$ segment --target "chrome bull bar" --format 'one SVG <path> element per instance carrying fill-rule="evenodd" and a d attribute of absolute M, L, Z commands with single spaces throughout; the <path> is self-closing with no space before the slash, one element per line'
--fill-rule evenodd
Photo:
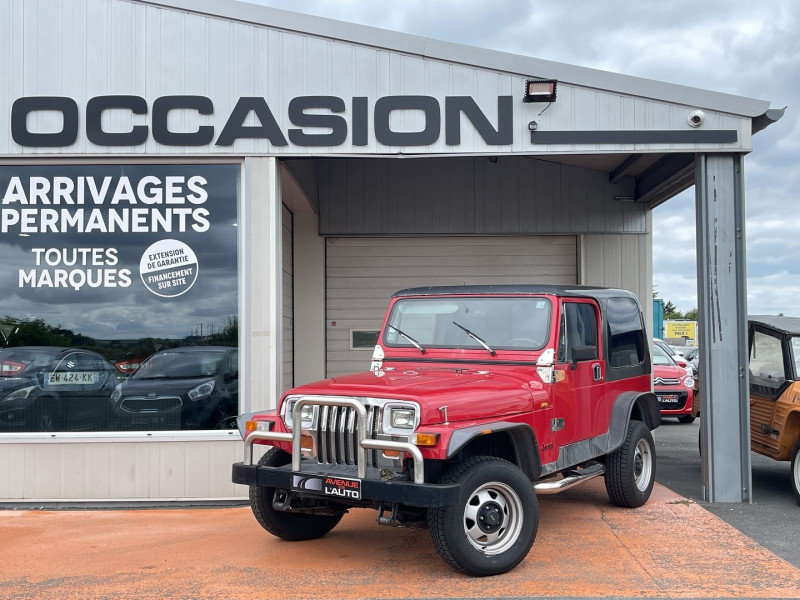
<path fill-rule="evenodd" d="M 300 472 L 301 458 L 301 440 L 302 430 L 299 411 L 302 407 L 307 405 L 330 406 L 352 408 L 356 411 L 358 436 L 357 459 L 357 472 L 360 479 L 366 478 L 367 461 L 366 456 L 366 450 L 384 450 L 405 452 L 411 455 L 414 463 L 414 483 L 420 484 L 424 483 L 424 464 L 421 452 L 417 446 L 411 443 L 386 440 L 370 439 L 366 438 L 366 430 L 367 412 L 365 406 L 359 401 L 347 398 L 324 398 L 316 397 L 301 399 L 294 404 L 292 412 L 292 421 L 295 425 L 292 433 L 252 431 L 246 437 L 244 441 L 244 465 L 253 465 L 253 444 L 257 440 L 284 442 L 292 442 L 292 471 Z"/>

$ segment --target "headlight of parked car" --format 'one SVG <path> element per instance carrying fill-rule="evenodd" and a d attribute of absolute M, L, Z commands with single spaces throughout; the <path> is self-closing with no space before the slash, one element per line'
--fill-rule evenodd
<path fill-rule="evenodd" d="M 117 384 L 111 395 L 110 399 L 112 403 L 116 403 L 121 397 L 121 384 Z"/>
<path fill-rule="evenodd" d="M 213 392 L 215 385 L 215 381 L 213 380 L 201 384 L 190 390 L 189 389 L 188 396 L 193 402 L 208 396 Z"/>
<path fill-rule="evenodd" d="M 407 435 L 413 432 L 417 428 L 419 417 L 415 407 L 407 404 L 390 404 L 385 405 L 383 412 L 382 425 L 383 432 L 387 434 L 403 435 Z"/>
<path fill-rule="evenodd" d="M 684 378 L 684 385 L 688 388 L 693 388 L 694 384 L 694 380 L 692 377 L 688 376 Z"/>
<path fill-rule="evenodd" d="M 3 398 L 0 399 L 0 401 L 5 402 L 18 401 L 23 400 L 28 398 L 28 397 L 35 388 L 35 386 L 31 386 L 22 388 L 16 390 Z"/>

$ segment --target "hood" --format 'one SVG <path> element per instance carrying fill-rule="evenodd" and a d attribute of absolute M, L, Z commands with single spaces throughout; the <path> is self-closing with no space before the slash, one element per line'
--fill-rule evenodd
<path fill-rule="evenodd" d="M 149 393 L 155 393 L 159 396 L 164 396 L 185 395 L 193 388 L 203 383 L 214 380 L 214 377 L 205 377 L 171 379 L 167 378 L 141 379 L 142 380 L 132 379 L 124 380 L 121 384 L 121 392 L 123 396 L 132 396 L 145 395 Z"/>
<path fill-rule="evenodd" d="M 665 365 L 653 365 L 653 378 L 660 377 L 666 379 L 681 379 L 687 375 L 687 372 L 685 368 L 679 366 Z"/>
<path fill-rule="evenodd" d="M 384 398 L 413 401 L 419 404 L 421 409 L 421 424 L 431 424 L 443 422 L 440 407 L 447 406 L 448 420 L 454 421 L 515 414 L 530 409 L 533 395 L 545 394 L 544 387 L 533 368 L 522 370 L 516 367 L 512 370 L 494 367 L 490 370 L 462 368 L 406 366 L 397 367 L 375 372 L 370 371 L 328 379 L 290 390 L 287 395 L 303 394 Z"/>

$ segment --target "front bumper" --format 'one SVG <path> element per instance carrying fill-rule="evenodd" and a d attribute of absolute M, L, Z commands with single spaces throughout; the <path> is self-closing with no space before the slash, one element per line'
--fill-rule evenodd
<path fill-rule="evenodd" d="M 425 483 L 425 467 L 423 457 L 418 447 L 411 443 L 368 438 L 366 429 L 367 413 L 363 404 L 354 398 L 309 396 L 294 402 L 292 423 L 300 423 L 300 411 L 303 406 L 311 404 L 349 408 L 355 411 L 357 430 L 355 465 L 341 465 L 333 463 L 318 463 L 301 459 L 301 427 L 295 427 L 293 432 L 265 431 L 252 431 L 246 434 L 244 441 L 244 461 L 233 464 L 232 481 L 240 484 L 290 490 L 293 495 L 302 497 L 309 496 L 335 502 L 340 499 L 324 493 L 293 485 L 295 476 L 318 478 L 344 478 L 359 486 L 360 492 L 356 505 L 369 505 L 378 502 L 401 504 L 419 507 L 435 507 L 450 506 L 458 502 L 459 486 Z M 368 471 L 366 453 L 370 450 L 394 451 L 409 457 L 412 465 L 408 475 L 414 479 L 382 479 L 378 470 L 372 468 Z M 253 444 L 257 441 L 291 443 L 291 464 L 280 467 L 270 467 L 253 464 Z"/>
<path fill-rule="evenodd" d="M 395 503 L 411 506 L 429 508 L 455 505 L 458 501 L 460 485 L 456 484 L 443 485 L 392 480 L 361 479 L 361 502 L 368 501 Z M 291 490 L 293 473 L 290 465 L 283 467 L 269 467 L 236 463 L 232 467 L 232 479 L 234 483 L 252 486 L 260 486 Z M 336 501 L 329 496 L 302 491 L 292 490 L 292 493 L 302 496 L 310 496 L 331 501 Z M 343 473 L 310 472 L 303 470 L 302 475 L 310 475 L 341 477 Z"/>

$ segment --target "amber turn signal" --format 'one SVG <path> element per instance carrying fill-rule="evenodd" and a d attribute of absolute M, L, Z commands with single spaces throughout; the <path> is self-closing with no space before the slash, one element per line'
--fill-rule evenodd
<path fill-rule="evenodd" d="M 424 447 L 437 446 L 439 439 L 439 433 L 416 433 L 416 445 Z"/>

